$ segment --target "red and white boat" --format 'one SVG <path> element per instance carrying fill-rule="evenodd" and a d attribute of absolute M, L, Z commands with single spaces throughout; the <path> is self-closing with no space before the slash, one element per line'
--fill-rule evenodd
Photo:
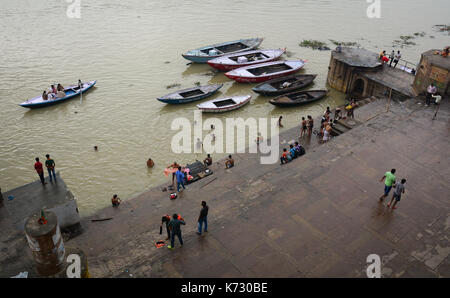
<path fill-rule="evenodd" d="M 225 98 L 221 98 L 212 100 L 202 103 L 196 106 L 203 112 L 213 112 L 217 113 L 229 111 L 237 109 L 245 105 L 251 100 L 252 96 L 250 95 L 243 96 L 236 96 Z"/>
<path fill-rule="evenodd" d="M 238 82 L 247 83 L 257 83 L 262 82 L 280 77 L 289 75 L 293 74 L 299 70 L 304 66 L 305 62 L 304 60 L 299 60 L 295 61 L 278 61 L 259 64 L 238 68 L 224 74 L 229 78 Z"/>
<path fill-rule="evenodd" d="M 222 71 L 229 71 L 241 67 L 264 63 L 274 61 L 279 59 L 287 49 L 269 49 L 267 50 L 255 50 L 238 53 L 231 54 L 222 56 L 208 61 L 207 63 L 211 66 Z"/>

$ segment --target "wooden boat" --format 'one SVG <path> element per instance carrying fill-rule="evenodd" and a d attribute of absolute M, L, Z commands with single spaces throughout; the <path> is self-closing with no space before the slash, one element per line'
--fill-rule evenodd
<path fill-rule="evenodd" d="M 295 61 L 277 61 L 243 67 L 230 71 L 224 74 L 229 78 L 238 82 L 249 83 L 257 83 L 262 82 L 284 76 L 290 75 L 298 71 L 304 66 L 305 62 L 302 60 Z"/>
<path fill-rule="evenodd" d="M 181 55 L 186 59 L 192 61 L 196 63 L 205 63 L 210 60 L 224 55 L 229 54 L 247 51 L 255 49 L 263 42 L 263 38 L 253 38 L 249 39 L 242 39 L 234 41 L 226 42 L 203 47 L 197 49 L 191 50 Z"/>
<path fill-rule="evenodd" d="M 250 95 L 244 96 L 236 96 L 225 98 L 216 99 L 205 102 L 196 106 L 203 112 L 214 112 L 216 113 L 229 111 L 237 109 L 243 106 L 249 102 L 252 96 Z"/>
<path fill-rule="evenodd" d="M 256 86 L 252 90 L 257 93 L 265 95 L 279 95 L 296 91 L 301 89 L 311 84 L 317 75 L 313 74 L 301 74 L 285 77 L 283 77 L 267 81 Z"/>
<path fill-rule="evenodd" d="M 225 55 L 208 61 L 207 63 L 211 66 L 222 71 L 227 71 L 246 66 L 263 63 L 274 61 L 280 58 L 285 51 L 285 49 L 274 49 L 270 50 L 255 50 Z"/>
<path fill-rule="evenodd" d="M 49 94 L 48 100 L 44 100 L 41 95 L 30 99 L 18 105 L 27 108 L 39 108 L 48 106 L 63 102 L 70 99 L 80 95 L 80 89 L 77 84 L 76 84 L 65 87 L 65 97 L 58 97 L 53 94 Z M 95 85 L 97 81 L 90 81 L 82 83 L 81 93 L 84 93 Z"/>
<path fill-rule="evenodd" d="M 202 99 L 211 96 L 223 86 L 223 84 L 212 84 L 214 85 L 198 86 L 194 87 L 177 91 L 166 95 L 162 97 L 156 99 L 160 101 L 169 104 L 181 104 L 188 103 Z"/>
<path fill-rule="evenodd" d="M 327 90 L 308 90 L 306 91 L 299 91 L 286 94 L 275 98 L 270 100 L 269 102 L 274 105 L 282 107 L 286 107 L 300 105 L 305 104 L 316 101 L 322 98 L 327 94 Z"/>

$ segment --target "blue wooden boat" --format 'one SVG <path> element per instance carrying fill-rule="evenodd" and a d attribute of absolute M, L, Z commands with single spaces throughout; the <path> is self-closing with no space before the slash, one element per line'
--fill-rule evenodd
<path fill-rule="evenodd" d="M 65 87 L 65 96 L 61 97 L 57 97 L 57 96 L 53 94 L 49 94 L 48 100 L 44 100 L 41 95 L 30 99 L 18 105 L 27 108 L 38 108 L 45 107 L 59 103 L 70 99 L 80 95 L 80 89 L 77 83 L 76 85 L 72 85 Z M 84 93 L 95 85 L 97 81 L 90 81 L 88 82 L 83 82 L 82 85 L 81 92 Z"/>
<path fill-rule="evenodd" d="M 169 104 L 181 104 L 188 103 L 199 100 L 203 99 L 212 95 L 220 89 L 224 84 L 211 84 L 213 85 L 199 86 L 195 87 L 181 90 L 168 94 L 162 97 L 156 99 L 160 101 Z"/>
<path fill-rule="evenodd" d="M 224 55 L 242 52 L 252 50 L 257 48 L 262 42 L 264 38 L 253 38 L 249 39 L 242 39 L 234 41 L 226 42 L 203 47 L 197 49 L 191 50 L 181 55 L 186 59 L 192 61 L 196 63 L 206 63 L 210 60 L 220 57 Z"/>

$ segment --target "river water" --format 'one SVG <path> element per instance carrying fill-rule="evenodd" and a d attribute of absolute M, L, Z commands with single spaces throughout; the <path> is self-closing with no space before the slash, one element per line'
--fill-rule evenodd
<path fill-rule="evenodd" d="M 381 0 L 381 19 L 367 18 L 366 10 L 369 5 L 365 0 L 346 0 L 224 1 L 174 0 L 156 1 L 122 0 L 80 0 L 80 18 L 69 18 L 66 13 L 68 3 L 63 0 L 0 0 L 0 186 L 4 191 L 30 182 L 38 178 L 33 168 L 34 158 L 38 156 L 43 160 L 48 152 L 55 160 L 57 167 L 68 186 L 77 198 L 80 211 L 84 216 L 110 204 L 111 194 L 118 193 L 124 200 L 168 180 L 163 174 L 163 169 L 174 160 L 184 163 L 203 158 L 204 154 L 173 154 L 170 145 L 172 136 L 177 132 L 170 129 L 171 121 L 177 117 L 192 119 L 196 103 L 180 106 L 167 106 L 154 98 L 175 90 L 165 86 L 179 83 L 181 88 L 191 87 L 195 84 L 222 83 L 226 84 L 216 96 L 252 94 L 253 98 L 250 104 L 236 111 L 216 117 L 282 117 L 286 128 L 298 125 L 301 116 L 318 115 L 328 106 L 332 107 L 344 103 L 343 95 L 334 91 L 326 98 L 314 104 L 291 109 L 280 109 L 268 104 L 268 97 L 258 96 L 250 91 L 252 85 L 233 83 L 221 73 L 214 74 L 208 65 L 185 65 L 189 62 L 181 57 L 181 53 L 204 45 L 243 38 L 264 37 L 263 49 L 287 47 L 289 59 L 302 58 L 308 61 L 302 72 L 319 74 L 312 88 L 325 88 L 330 52 L 298 47 L 302 39 L 353 41 L 370 50 L 391 49 L 393 40 L 418 32 L 426 32 L 425 36 L 414 39 L 415 45 L 401 49 L 404 59 L 418 64 L 421 52 L 433 48 L 441 48 L 449 43 L 449 36 L 433 29 L 434 24 L 449 24 L 450 1 L 446 0 L 413 1 L 409 0 Z M 28 110 L 17 105 L 21 102 L 37 95 L 54 82 L 61 82 L 64 86 L 79 80 L 98 80 L 97 86 L 83 97 L 83 102 L 77 99 L 51 107 L 35 110 Z M 150 157 L 157 163 L 153 169 L 147 169 L 146 160 Z M 226 154 L 215 154 L 213 158 L 218 159 Z M 97 152 L 92 149 L 95 145 L 100 148 Z"/>

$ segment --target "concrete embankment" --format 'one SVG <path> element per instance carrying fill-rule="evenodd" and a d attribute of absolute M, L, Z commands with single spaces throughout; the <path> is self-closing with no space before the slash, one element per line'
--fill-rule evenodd
<path fill-rule="evenodd" d="M 286 165 L 261 165 L 258 154 L 234 154 L 236 165 L 231 169 L 225 169 L 223 161 L 215 162 L 211 168 L 214 174 L 193 184 L 175 200 L 169 200 L 169 192 L 163 192 L 157 187 L 123 203 L 119 208 L 107 208 L 83 221 L 85 233 L 67 242 L 70 246 L 82 248 L 87 253 L 91 277 L 352 277 L 365 277 L 366 256 L 377 253 L 382 259 L 382 277 L 400 277 L 450 276 L 448 235 L 450 211 L 448 202 L 449 178 L 448 154 L 449 150 L 449 104 L 445 99 L 436 120 L 432 120 L 433 107 L 424 108 L 415 98 L 402 103 L 394 102 L 386 113 L 386 99 L 380 99 L 356 109 L 355 118 L 360 125 L 320 146 L 315 139 L 301 142 L 307 146 L 307 154 Z M 184 247 L 180 248 L 177 240 L 174 251 L 155 247 L 154 243 L 166 237 L 158 234 L 162 214 L 180 213 L 187 221 L 183 227 Z M 380 178 L 391 168 L 397 168 L 397 178 L 407 178 L 406 191 L 397 210 L 393 211 L 377 200 L 384 190 Z M 209 232 L 201 236 L 195 235 L 201 200 L 207 201 L 211 209 L 208 218 Z M 280 132 L 280 148 L 286 147 L 286 142 L 298 139 L 299 127 Z M 112 218 L 106 221 L 91 222 L 91 219 Z"/>

